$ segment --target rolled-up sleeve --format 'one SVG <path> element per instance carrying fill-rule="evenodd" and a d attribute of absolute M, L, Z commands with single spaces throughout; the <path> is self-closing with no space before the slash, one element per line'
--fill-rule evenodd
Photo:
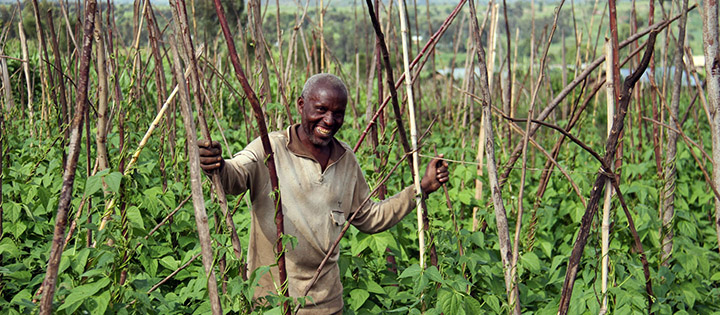
<path fill-rule="evenodd" d="M 355 188 L 353 194 L 353 204 L 352 209 L 357 209 L 359 212 L 351 223 L 364 233 L 378 233 L 387 230 L 396 224 L 405 216 L 415 208 L 415 190 L 412 185 L 407 187 L 395 195 L 382 201 L 378 202 L 370 200 L 358 209 L 359 205 L 360 206 L 370 193 L 369 187 L 359 166 L 357 168 L 357 178 Z"/>
<path fill-rule="evenodd" d="M 220 172 L 221 181 L 226 193 L 235 195 L 243 193 L 250 188 L 251 182 L 259 168 L 259 164 L 264 162 L 264 151 L 259 138 L 253 141 L 244 149 L 240 152 L 234 155 L 233 159 L 226 159 L 224 166 Z"/>

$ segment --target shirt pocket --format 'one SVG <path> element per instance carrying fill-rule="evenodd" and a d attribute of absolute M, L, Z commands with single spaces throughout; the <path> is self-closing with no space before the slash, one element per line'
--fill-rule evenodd
<path fill-rule="evenodd" d="M 331 214 L 332 221 L 338 226 L 342 226 L 346 223 L 346 219 L 345 215 L 343 211 L 338 209 L 332 209 L 330 214 Z"/>

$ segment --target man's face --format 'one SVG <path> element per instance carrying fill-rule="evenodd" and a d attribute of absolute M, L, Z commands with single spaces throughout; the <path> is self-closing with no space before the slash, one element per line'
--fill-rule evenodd
<path fill-rule="evenodd" d="M 320 86 L 308 92 L 306 96 L 298 98 L 298 107 L 301 114 L 301 126 L 309 141 L 316 146 L 327 146 L 333 138 L 333 137 L 343 124 L 347 100 L 347 96 L 340 90 Z"/>

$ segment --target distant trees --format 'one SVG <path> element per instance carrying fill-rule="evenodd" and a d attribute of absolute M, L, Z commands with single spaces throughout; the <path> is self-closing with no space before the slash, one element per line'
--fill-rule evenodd
<path fill-rule="evenodd" d="M 195 17 L 197 21 L 198 36 L 206 36 L 213 39 L 220 29 L 219 23 L 213 2 L 214 1 L 195 1 Z M 244 1 L 225 0 L 221 0 L 231 30 L 236 30 L 239 23 L 244 24 L 242 17 L 244 9 Z"/>

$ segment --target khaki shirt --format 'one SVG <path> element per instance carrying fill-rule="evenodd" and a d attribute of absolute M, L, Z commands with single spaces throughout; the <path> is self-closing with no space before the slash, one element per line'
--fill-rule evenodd
<path fill-rule="evenodd" d="M 274 132 L 269 135 L 277 170 L 284 217 L 284 232 L 297 238 L 297 244 L 293 249 L 287 248 L 286 259 L 290 297 L 299 297 L 310 282 L 321 262 L 340 233 L 345 222 L 368 196 L 370 190 L 354 154 L 347 144 L 333 139 L 331 157 L 324 172 L 296 135 L 299 125 L 294 125 L 283 131 Z M 275 210 L 268 170 L 264 162 L 266 156 L 259 137 L 231 159 L 226 161 L 220 173 L 225 191 L 230 194 L 239 194 L 249 189 L 249 194 L 252 202 L 250 236 L 248 255 L 248 273 L 259 267 L 275 264 L 276 226 L 274 222 Z M 396 195 L 381 202 L 368 201 L 360 210 L 352 224 L 364 233 L 377 233 L 392 227 L 414 208 L 414 188 L 409 186 Z M 298 314 L 330 314 L 343 311 L 343 288 L 341 284 L 338 263 L 339 252 L 336 248 L 323 269 L 317 281 L 308 294 L 314 303 L 308 302 L 307 307 L 300 310 Z M 260 288 L 256 288 L 255 298 L 275 292 L 280 287 L 278 268 L 274 267 L 259 280 Z"/>

